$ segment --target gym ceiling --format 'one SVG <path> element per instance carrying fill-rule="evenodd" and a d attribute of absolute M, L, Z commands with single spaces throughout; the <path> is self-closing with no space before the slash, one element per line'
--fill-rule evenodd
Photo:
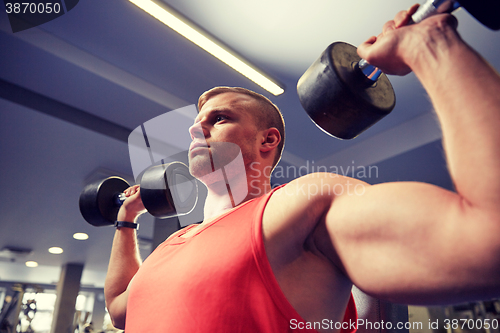
<path fill-rule="evenodd" d="M 217 85 L 242 86 L 266 95 L 281 108 L 286 122 L 287 140 L 281 166 L 283 170 L 305 166 L 302 172 L 313 171 L 313 165 L 335 166 L 346 173 L 348 167 L 375 166 L 378 173 L 365 180 L 371 183 L 399 180 L 418 180 L 452 188 L 444 163 L 439 131 L 426 95 L 414 76 L 390 77 L 396 93 L 397 105 L 391 114 L 354 140 L 342 141 L 328 136 L 314 125 L 300 106 L 296 91 L 296 83 L 300 76 L 331 42 L 343 41 L 356 45 L 380 31 L 382 24 L 398 11 L 409 7 L 414 1 L 400 0 L 354 1 L 325 0 L 301 1 L 256 0 L 248 2 L 229 0 L 170 0 L 164 1 L 213 35 L 285 86 L 285 93 L 276 98 L 188 41 L 126 0 L 89 1 L 81 0 L 75 8 L 55 20 L 24 31 L 12 33 L 2 1 L 0 11 L 0 280 L 37 283 L 52 283 L 58 280 L 61 265 L 70 262 L 85 263 L 82 285 L 103 287 L 114 229 L 88 226 L 79 213 L 78 198 L 84 185 L 91 180 L 117 175 L 133 180 L 127 144 L 128 133 L 148 120 L 176 108 L 195 103 L 202 92 Z M 457 13 L 461 35 L 496 68 L 500 70 L 500 35 L 482 26 L 462 10 Z M 153 218 L 146 215 L 141 218 L 140 238 L 143 258 L 149 253 L 153 229 Z M 74 240 L 72 234 L 82 231 L 90 236 L 86 241 Z M 63 248 L 63 254 L 50 254 L 47 249 L 54 246 Z M 38 262 L 38 268 L 27 268 L 24 263 L 29 260 Z M 15 253 L 5 248 L 26 249 L 29 253 Z M 276 184 L 289 180 L 282 177 L 272 180 Z"/>

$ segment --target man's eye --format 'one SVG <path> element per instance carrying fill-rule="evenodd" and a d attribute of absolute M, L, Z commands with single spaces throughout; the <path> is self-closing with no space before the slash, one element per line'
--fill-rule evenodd
<path fill-rule="evenodd" d="M 218 115 L 215 117 L 215 121 L 217 122 L 228 119 L 226 116 L 222 115 Z"/>

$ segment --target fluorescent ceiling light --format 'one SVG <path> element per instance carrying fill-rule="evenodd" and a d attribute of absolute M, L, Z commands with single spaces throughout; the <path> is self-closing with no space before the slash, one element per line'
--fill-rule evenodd
<path fill-rule="evenodd" d="M 63 253 L 63 249 L 59 247 L 52 247 L 48 249 L 48 252 L 52 254 L 61 254 Z"/>
<path fill-rule="evenodd" d="M 74 239 L 79 240 L 86 240 L 90 237 L 85 233 L 75 233 L 73 236 Z"/>
<path fill-rule="evenodd" d="M 38 265 L 38 263 L 34 261 L 26 261 L 25 264 L 27 267 L 37 267 Z"/>
<path fill-rule="evenodd" d="M 225 48 L 213 41 L 203 33 L 194 28 L 183 19 L 176 17 L 176 13 L 161 2 L 149 0 L 128 0 L 169 27 L 187 39 L 191 41 L 223 62 L 265 89 L 274 95 L 277 96 L 283 93 L 284 89 L 260 72 L 251 66 L 244 60 Z"/>

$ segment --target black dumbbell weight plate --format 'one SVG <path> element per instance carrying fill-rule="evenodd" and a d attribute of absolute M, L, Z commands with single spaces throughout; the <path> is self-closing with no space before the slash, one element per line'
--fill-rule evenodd
<path fill-rule="evenodd" d="M 373 85 L 356 66 L 360 59 L 354 46 L 343 42 L 337 42 L 331 44 L 303 75 L 298 82 L 297 89 L 300 101 L 305 110 L 316 125 L 329 134 L 340 139 L 351 139 L 357 136 L 392 111 L 395 105 L 395 96 L 394 91 L 387 77 L 383 73 Z"/>
<path fill-rule="evenodd" d="M 152 215 L 158 218 L 165 218 L 188 214 L 193 210 L 196 204 L 198 196 L 198 187 L 196 179 L 190 174 L 187 166 L 180 162 L 173 162 L 168 164 L 157 165 L 150 168 L 144 173 L 141 179 L 141 197 L 145 207 Z"/>
<path fill-rule="evenodd" d="M 87 222 L 95 226 L 102 226 L 113 225 L 116 220 L 120 205 L 117 201 L 117 196 L 130 186 L 128 182 L 119 177 L 111 177 L 99 182 L 87 185 L 82 192 L 80 196 L 79 203 L 81 214 Z"/>
<path fill-rule="evenodd" d="M 459 3 L 463 7 L 474 17 L 481 23 L 487 27 L 493 30 L 500 30 L 500 0 L 460 0 Z"/>

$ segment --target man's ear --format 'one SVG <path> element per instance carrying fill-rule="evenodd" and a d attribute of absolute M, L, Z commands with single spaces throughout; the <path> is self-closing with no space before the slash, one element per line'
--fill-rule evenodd
<path fill-rule="evenodd" d="M 281 136 L 277 128 L 272 127 L 264 131 L 263 134 L 260 150 L 262 152 L 268 152 L 274 149 L 278 146 L 281 141 Z"/>

